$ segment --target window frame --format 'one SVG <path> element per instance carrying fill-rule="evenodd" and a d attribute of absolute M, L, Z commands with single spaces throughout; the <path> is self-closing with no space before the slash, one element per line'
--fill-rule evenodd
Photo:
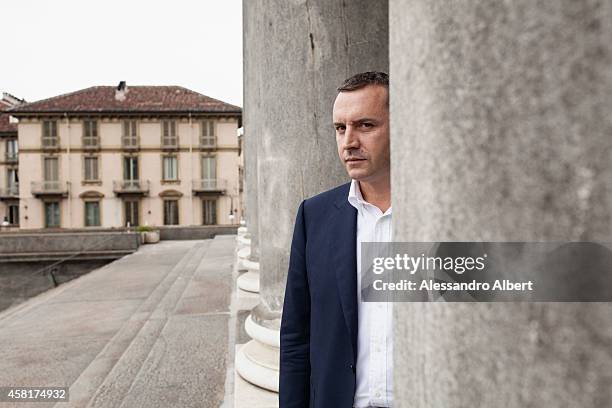
<path fill-rule="evenodd" d="M 102 222 L 101 217 L 102 219 L 101 202 L 103 200 L 91 198 L 90 199 L 86 199 L 84 200 L 83 209 L 84 218 L 83 223 L 84 227 L 88 228 L 93 227 L 98 227 L 102 226 Z M 98 224 L 96 225 L 88 225 L 88 217 L 87 208 L 88 204 L 97 204 L 97 218 Z"/>
<path fill-rule="evenodd" d="M 139 148 L 139 124 L 138 120 L 132 119 L 124 119 L 122 122 L 122 148 L 127 149 Z M 134 143 L 127 144 L 125 140 L 130 140 Z M 126 129 L 128 133 L 126 135 Z"/>
<path fill-rule="evenodd" d="M 59 200 L 54 199 L 52 200 L 45 200 L 43 206 L 42 207 L 43 212 L 43 216 L 44 228 L 61 228 L 62 222 L 62 210 L 61 201 Z M 57 204 L 58 218 L 57 226 L 49 226 L 47 216 L 47 205 L 49 205 L 50 204 Z"/>
<path fill-rule="evenodd" d="M 100 147 L 99 128 L 98 124 L 98 120 L 94 119 L 84 119 L 82 122 L 82 146 L 87 149 L 96 148 Z"/>
<path fill-rule="evenodd" d="M 41 130 L 41 145 L 43 149 L 48 148 L 59 148 L 59 138 L 58 133 L 57 120 L 46 119 L 42 121 Z M 50 141 L 52 143 L 46 143 Z"/>
<path fill-rule="evenodd" d="M 161 120 L 161 144 L 162 148 L 178 148 L 179 143 L 178 136 L 178 128 L 177 121 L 172 119 L 166 120 Z M 174 143 L 167 143 L 167 141 L 171 141 Z"/>
<path fill-rule="evenodd" d="M 161 154 L 161 170 L 162 172 L 161 177 L 161 181 L 165 183 L 175 183 L 180 182 L 179 173 L 179 160 L 178 155 L 174 154 Z M 165 166 L 166 159 L 174 159 L 176 178 L 167 178 L 166 169 L 166 164 Z"/>
<path fill-rule="evenodd" d="M 204 198 L 201 200 L 202 210 L 201 212 L 202 216 L 202 225 L 217 225 L 218 213 L 218 199 L 216 198 Z M 207 224 L 205 215 L 206 207 L 206 203 L 208 202 L 212 203 L 212 206 L 214 210 L 212 215 L 213 221 L 212 219 L 212 223 L 208 223 Z"/>
<path fill-rule="evenodd" d="M 100 155 L 84 155 L 83 158 L 83 183 L 88 184 L 94 183 L 97 184 L 101 183 L 100 172 Z M 87 178 L 87 170 L 88 168 L 87 163 L 89 159 L 96 159 L 96 166 L 95 171 L 97 178 Z"/>
<path fill-rule="evenodd" d="M 179 199 L 177 198 L 166 198 L 162 200 L 162 203 L 163 225 L 180 225 L 180 208 Z M 166 205 L 170 205 L 168 204 L 173 204 L 175 205 L 175 209 L 176 223 L 169 223 L 167 218 Z"/>
<path fill-rule="evenodd" d="M 211 119 L 205 119 L 200 122 L 200 134 L 199 143 L 201 148 L 214 148 L 217 146 L 216 127 L 216 121 Z"/>

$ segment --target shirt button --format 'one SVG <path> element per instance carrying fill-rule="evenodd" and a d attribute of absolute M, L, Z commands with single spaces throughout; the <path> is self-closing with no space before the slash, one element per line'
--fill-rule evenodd
<path fill-rule="evenodd" d="M 349 367 L 352 371 L 354 374 L 356 371 L 355 366 L 352 364 L 350 364 Z"/>
<path fill-rule="evenodd" d="M 380 398 L 381 395 L 380 392 L 378 392 L 374 395 L 378 398 Z"/>

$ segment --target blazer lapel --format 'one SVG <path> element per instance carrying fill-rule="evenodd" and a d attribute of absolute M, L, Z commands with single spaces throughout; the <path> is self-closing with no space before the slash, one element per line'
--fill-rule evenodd
<path fill-rule="evenodd" d="M 333 263 L 335 267 L 336 277 L 342 309 L 352 344 L 354 360 L 356 361 L 357 355 L 357 340 L 358 320 L 357 297 L 357 275 L 356 254 L 357 210 L 349 204 L 345 196 L 336 202 L 336 213 L 330 224 L 332 240 L 332 248 Z"/>

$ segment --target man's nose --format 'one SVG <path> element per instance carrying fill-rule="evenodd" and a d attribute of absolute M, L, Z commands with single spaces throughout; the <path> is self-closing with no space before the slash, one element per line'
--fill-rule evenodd
<path fill-rule="evenodd" d="M 344 139 L 344 148 L 346 149 L 350 149 L 359 147 L 359 141 L 357 133 L 353 127 L 351 126 L 347 126 L 345 130 Z"/>

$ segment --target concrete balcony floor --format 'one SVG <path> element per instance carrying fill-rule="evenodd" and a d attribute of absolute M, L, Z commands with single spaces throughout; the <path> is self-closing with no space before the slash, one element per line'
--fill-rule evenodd
<path fill-rule="evenodd" d="M 180 241 L 163 241 L 157 244 L 141 246 L 138 251 L 74 280 L 0 313 L 0 385 L 22 387 L 69 386 L 70 403 L 1 403 L 0 406 L 35 407 L 229 407 L 233 406 L 233 377 L 231 373 L 235 341 L 230 336 L 240 324 L 230 312 L 234 281 L 235 235 L 227 235 L 208 240 Z"/>

